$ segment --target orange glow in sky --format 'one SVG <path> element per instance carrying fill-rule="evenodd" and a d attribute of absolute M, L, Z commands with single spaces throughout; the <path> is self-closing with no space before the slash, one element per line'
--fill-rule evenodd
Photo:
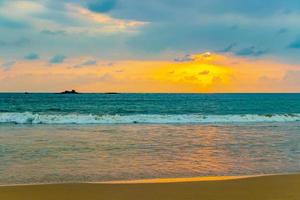
<path fill-rule="evenodd" d="M 47 62 L 42 60 L 32 61 L 18 61 L 12 69 L 0 69 L 0 91 L 33 91 L 37 92 L 42 91 L 54 92 L 69 89 L 75 89 L 82 92 L 184 92 L 194 92 L 192 93 L 204 92 L 208 93 L 213 92 L 300 92 L 298 76 L 297 66 L 279 63 L 275 63 L 269 60 L 248 59 L 226 54 L 217 54 L 208 52 L 206 53 L 191 55 L 186 60 L 174 61 L 132 60 L 112 61 L 103 61 L 94 63 L 84 67 L 80 64 L 90 59 L 86 57 L 68 58 L 64 63 L 52 65 Z"/>

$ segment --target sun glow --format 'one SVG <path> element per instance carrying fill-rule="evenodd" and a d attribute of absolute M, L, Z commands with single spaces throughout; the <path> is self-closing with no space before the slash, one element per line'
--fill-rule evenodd
<path fill-rule="evenodd" d="M 219 59 L 221 62 L 221 57 L 217 55 L 212 54 L 209 52 L 205 52 L 207 53 L 192 55 L 190 56 L 190 60 L 183 62 L 176 63 L 159 68 L 156 73 L 156 78 L 163 81 L 170 81 L 175 83 L 192 84 L 196 86 L 194 87 L 200 86 L 201 88 L 205 87 L 208 91 L 215 83 L 230 84 L 230 79 L 233 72 L 232 71 L 229 66 L 219 66 L 215 64 Z"/>
<path fill-rule="evenodd" d="M 49 66 L 48 61 L 18 61 L 13 67 L 6 69 L 0 69 L 0 89 L 3 91 L 25 91 L 30 88 L 34 91 L 58 91 L 68 89 L 74 89 L 84 92 L 105 92 L 109 91 L 126 92 L 174 92 L 178 93 L 191 92 L 203 92 L 207 93 L 220 92 L 276 92 L 278 88 L 282 91 L 293 91 L 299 87 L 299 80 L 297 77 L 299 73 L 298 66 L 276 63 L 266 60 L 260 60 L 246 59 L 229 55 L 224 55 L 207 52 L 205 53 L 184 56 L 174 61 L 158 60 L 134 60 L 112 61 L 95 61 L 95 58 L 87 57 L 79 57 L 69 58 L 63 63 Z M 92 60 L 91 65 L 84 65 L 88 60 Z"/>

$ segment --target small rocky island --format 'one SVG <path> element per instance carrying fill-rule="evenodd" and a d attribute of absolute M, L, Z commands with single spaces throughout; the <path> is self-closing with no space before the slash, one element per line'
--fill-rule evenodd
<path fill-rule="evenodd" d="M 80 94 L 76 91 L 74 90 L 68 91 L 70 90 L 65 90 L 67 91 L 64 91 L 58 94 Z"/>

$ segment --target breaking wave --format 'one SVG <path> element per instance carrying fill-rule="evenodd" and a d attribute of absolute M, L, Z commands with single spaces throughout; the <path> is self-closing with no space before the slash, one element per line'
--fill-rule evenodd
<path fill-rule="evenodd" d="M 190 114 L 176 114 L 172 115 L 150 114 L 122 115 L 103 115 L 81 114 L 41 114 L 26 112 L 22 113 L 18 113 L 2 112 L 0 115 L 0 123 L 30 124 L 131 124 L 135 123 L 156 124 L 202 124 L 209 123 L 207 124 L 218 123 L 239 123 L 272 122 L 291 122 L 300 121 L 300 114 L 274 114 L 260 115 L 256 114 L 234 115 L 212 115 Z"/>

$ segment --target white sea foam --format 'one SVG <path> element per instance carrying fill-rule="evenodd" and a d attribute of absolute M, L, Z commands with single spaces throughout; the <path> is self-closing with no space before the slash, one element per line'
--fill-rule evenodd
<path fill-rule="evenodd" d="M 194 124 L 209 123 L 237 123 L 260 122 L 289 122 L 300 121 L 300 114 L 284 114 L 262 115 L 253 114 L 239 115 L 211 115 L 189 114 L 160 115 L 156 114 L 149 115 L 142 114 L 132 115 L 96 115 L 88 114 L 90 115 L 82 114 L 36 114 L 28 112 L 22 113 L 0 113 L 0 123 L 32 124 L 123 124 L 142 123 L 165 124 L 189 124 L 196 123 Z"/>

